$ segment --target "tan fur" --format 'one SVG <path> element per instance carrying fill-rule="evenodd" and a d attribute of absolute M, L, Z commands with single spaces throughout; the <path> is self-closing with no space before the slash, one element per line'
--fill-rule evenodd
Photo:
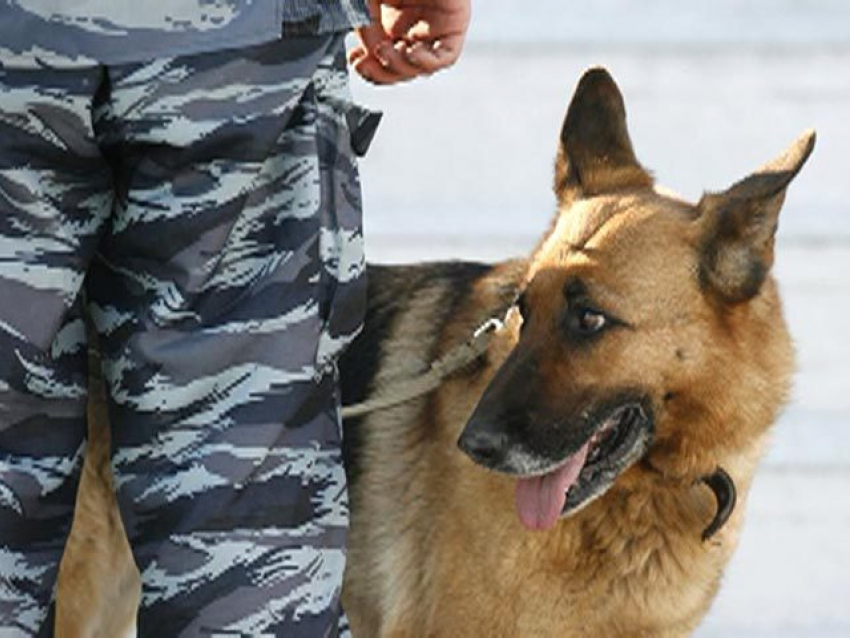
<path fill-rule="evenodd" d="M 140 582 L 117 506 L 110 463 L 110 436 L 103 384 L 98 374 L 93 374 L 90 381 L 88 409 L 89 435 L 72 528 L 60 567 L 57 588 L 56 623 L 55 634 L 57 638 L 117 638 L 135 634 L 135 616 L 140 596 Z M 89 369 L 96 370 L 99 362 L 92 359 Z"/>
<path fill-rule="evenodd" d="M 562 131 L 555 183 L 560 210 L 549 232 L 525 265 L 506 264 L 482 279 L 439 329 L 439 354 L 455 346 L 500 305 L 506 284 L 523 290 L 531 315 L 521 334 L 516 316 L 491 347 L 484 366 L 452 378 L 426 400 L 367 416 L 360 425 L 362 471 L 352 489 L 352 525 L 343 599 L 355 636 L 407 637 L 430 636 L 672 637 L 689 635 L 707 612 L 738 539 L 750 485 L 770 427 L 788 396 L 793 365 L 793 350 L 770 269 L 773 259 L 773 233 L 785 188 L 812 150 L 814 134 L 805 134 L 781 158 L 727 191 L 692 205 L 656 189 L 631 152 L 620 95 L 606 72 L 593 69 L 581 80 Z M 483 470 L 457 448 L 458 439 L 490 382 L 507 371 L 512 384 L 536 384 L 534 414 L 564 414 L 623 388 L 637 388 L 650 399 L 655 423 L 654 441 L 642 460 L 625 471 L 601 497 L 542 533 L 522 528 L 514 508 L 515 477 Z M 566 310 L 565 285 L 578 276 L 587 283 L 596 302 L 627 325 L 607 332 L 589 347 L 567 343 L 560 331 Z M 400 305 L 407 308 L 383 343 L 379 370 L 419 351 L 409 334 L 429 331 L 442 315 L 439 302 L 430 314 L 423 311 L 423 298 L 415 291 Z M 709 542 L 700 538 L 716 512 L 715 497 L 700 479 L 721 466 L 734 478 L 740 500 L 730 519 Z M 726 254 L 734 250 L 741 256 L 730 263 Z"/>

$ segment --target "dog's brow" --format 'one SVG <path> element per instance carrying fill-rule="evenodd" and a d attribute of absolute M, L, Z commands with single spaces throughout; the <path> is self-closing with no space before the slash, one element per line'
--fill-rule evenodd
<path fill-rule="evenodd" d="M 601 282 L 586 278 L 576 278 L 566 284 L 564 292 L 568 296 L 585 296 L 594 301 L 601 304 L 609 311 L 616 312 L 621 306 L 623 297 Z M 620 317 L 621 322 L 625 325 L 627 322 Z"/>
<path fill-rule="evenodd" d="M 564 286 L 564 294 L 569 298 L 587 295 L 587 286 L 581 278 L 576 276 L 569 279 Z"/>

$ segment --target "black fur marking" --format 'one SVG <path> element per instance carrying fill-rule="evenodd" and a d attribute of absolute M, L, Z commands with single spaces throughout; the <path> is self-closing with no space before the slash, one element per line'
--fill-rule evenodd
<path fill-rule="evenodd" d="M 442 291 L 441 301 L 433 313 L 434 331 L 440 332 L 446 317 L 450 317 L 467 297 L 474 284 L 493 270 L 491 265 L 469 262 L 443 262 L 406 266 L 368 266 L 368 301 L 363 331 L 345 352 L 339 361 L 342 405 L 351 405 L 367 399 L 373 390 L 373 383 L 384 357 L 385 344 L 400 316 L 406 312 L 414 298 L 425 289 L 436 287 Z M 347 419 L 343 425 L 343 455 L 350 486 L 358 479 L 360 450 L 362 446 L 361 418 Z"/>

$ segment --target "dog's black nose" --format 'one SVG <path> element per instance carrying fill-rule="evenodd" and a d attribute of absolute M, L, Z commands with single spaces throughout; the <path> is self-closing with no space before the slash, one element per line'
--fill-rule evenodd
<path fill-rule="evenodd" d="M 504 459 L 508 446 L 508 436 L 503 433 L 485 429 L 467 426 L 458 442 L 459 448 L 478 464 L 491 468 L 500 464 Z"/>

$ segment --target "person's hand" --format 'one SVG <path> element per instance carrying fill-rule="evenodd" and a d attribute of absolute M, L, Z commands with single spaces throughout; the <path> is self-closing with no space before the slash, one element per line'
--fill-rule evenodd
<path fill-rule="evenodd" d="M 349 52 L 349 61 L 357 72 L 368 81 L 378 84 L 391 84 L 430 74 L 452 65 L 458 58 L 462 49 L 471 13 L 471 0 L 369 0 L 373 23 L 356 31 L 361 43 Z"/>

